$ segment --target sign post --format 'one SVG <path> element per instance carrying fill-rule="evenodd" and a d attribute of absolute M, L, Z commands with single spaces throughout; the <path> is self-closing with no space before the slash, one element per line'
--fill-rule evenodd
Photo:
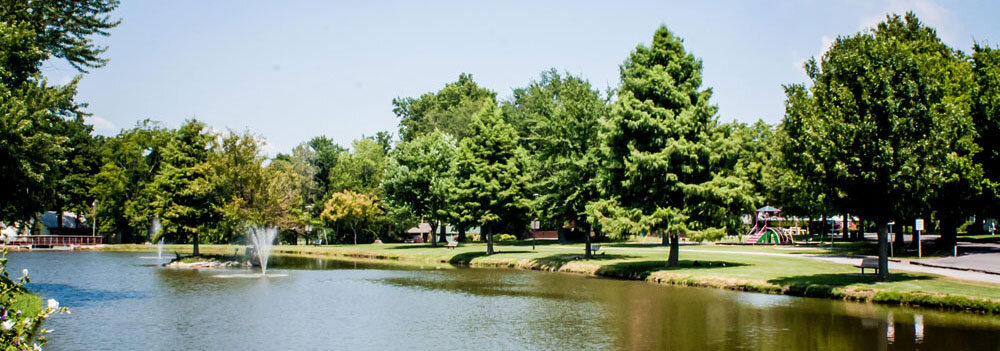
<path fill-rule="evenodd" d="M 536 240 L 536 233 L 537 231 L 540 227 L 540 222 L 538 221 L 533 221 L 531 222 L 532 236 L 532 248 L 533 252 L 535 250 Z"/>
<path fill-rule="evenodd" d="M 92 227 L 92 237 L 96 237 L 96 229 L 97 225 L 96 216 L 96 207 L 97 199 L 94 199 L 92 203 L 92 213 L 93 221 L 91 225 Z"/>
<path fill-rule="evenodd" d="M 920 237 L 920 232 L 925 229 L 924 228 L 924 220 L 922 219 L 916 219 L 915 222 L 915 228 L 914 228 L 917 232 L 916 237 L 918 248 L 918 258 L 922 258 L 922 245 Z"/>

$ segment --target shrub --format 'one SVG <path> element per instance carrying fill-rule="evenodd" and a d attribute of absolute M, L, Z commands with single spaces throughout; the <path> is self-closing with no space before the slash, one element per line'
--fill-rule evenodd
<path fill-rule="evenodd" d="M 38 304 L 38 299 L 29 293 L 23 286 L 30 281 L 27 274 L 27 270 L 22 271 L 23 276 L 15 281 L 9 278 L 9 274 L 6 270 L 6 250 L 2 250 L 0 254 L 0 350 L 40 350 L 41 346 L 45 344 L 46 340 L 44 335 L 50 331 L 38 328 L 44 320 L 53 314 L 69 313 L 66 307 L 59 307 L 59 303 L 53 299 L 48 299 L 46 307 L 36 312 L 30 312 L 24 305 L 26 299 Z"/>
<path fill-rule="evenodd" d="M 517 240 L 517 237 L 513 235 L 509 234 L 496 234 L 492 237 L 494 242 L 503 241 L 513 241 Z"/>
<path fill-rule="evenodd" d="M 969 229 L 971 226 L 972 228 L 975 223 L 974 221 L 967 221 L 963 223 L 957 228 L 957 233 L 969 233 Z"/>
<path fill-rule="evenodd" d="M 697 231 L 688 231 L 686 236 L 688 240 L 694 241 L 699 243 L 705 241 L 717 241 L 725 237 L 726 233 L 724 229 L 720 228 L 708 228 L 703 230 Z"/>

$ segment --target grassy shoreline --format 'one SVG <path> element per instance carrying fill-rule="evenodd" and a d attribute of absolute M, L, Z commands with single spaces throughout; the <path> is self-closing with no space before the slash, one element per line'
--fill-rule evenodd
<path fill-rule="evenodd" d="M 1000 313 L 1000 284 L 961 281 L 927 274 L 895 273 L 891 282 L 877 282 L 872 275 L 861 276 L 856 267 L 807 258 L 743 255 L 735 252 L 733 247 L 704 245 L 681 248 L 681 267 L 667 269 L 665 248 L 645 245 L 605 245 L 602 254 L 590 260 L 582 260 L 582 245 L 542 244 L 532 251 L 530 241 L 496 246 L 498 254 L 485 256 L 482 243 L 463 244 L 453 251 L 440 246 L 432 247 L 429 244 L 333 245 L 333 246 L 275 246 L 272 254 L 397 263 L 405 265 L 428 264 L 444 268 L 455 266 L 551 271 L 626 280 L 642 280 L 657 284 L 708 287 L 710 288 L 923 307 L 992 314 Z M 242 246 L 235 245 L 201 245 L 202 254 L 230 254 Z M 150 245 L 111 245 L 103 249 L 108 251 L 150 251 L 156 248 Z M 748 247 L 735 249 L 736 252 L 785 252 L 773 247 Z M 164 251 L 190 253 L 190 245 L 168 245 Z"/>
<path fill-rule="evenodd" d="M 35 293 L 29 291 L 25 291 L 17 296 L 9 308 L 14 311 L 19 311 L 23 314 L 32 316 L 37 314 L 43 310 L 43 302 L 41 296 Z"/>

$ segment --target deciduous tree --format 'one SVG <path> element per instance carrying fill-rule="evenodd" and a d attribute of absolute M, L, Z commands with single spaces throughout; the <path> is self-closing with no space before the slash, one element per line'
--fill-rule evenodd
<path fill-rule="evenodd" d="M 978 147 L 974 144 L 968 93 L 963 90 L 972 85 L 970 69 L 960 54 L 943 44 L 933 29 L 924 26 L 911 12 L 904 16 L 892 15 L 872 30 L 837 39 L 819 63 L 812 59 L 806 66 L 812 87 L 790 86 L 786 114 L 802 117 L 803 157 L 808 157 L 819 171 L 803 175 L 832 190 L 836 205 L 875 221 L 879 234 L 879 280 L 889 280 L 887 222 L 926 209 L 929 204 L 949 205 L 940 212 L 945 242 L 950 226 L 953 240 L 954 227 L 950 222 L 976 191 L 982 171 L 972 161 Z"/>
<path fill-rule="evenodd" d="M 418 98 L 399 98 L 393 99 L 393 111 L 400 119 L 400 136 L 404 141 L 411 140 L 417 136 L 439 130 L 454 136 L 460 140 L 472 134 L 471 123 L 471 116 L 486 106 L 496 104 L 496 94 L 489 90 L 478 86 L 473 80 L 472 75 L 463 73 L 456 82 L 450 83 L 437 92 L 423 94 Z"/>
<path fill-rule="evenodd" d="M 321 217 L 324 221 L 333 222 L 340 222 L 347 226 L 352 230 L 353 236 L 353 243 L 357 246 L 357 231 L 359 226 L 364 223 L 375 221 L 383 212 L 377 205 L 377 196 L 346 190 L 345 191 L 334 193 L 325 204 Z"/>
<path fill-rule="evenodd" d="M 532 183 L 531 191 L 540 195 L 533 199 L 533 206 L 544 221 L 582 233 L 585 238 L 585 257 L 590 258 L 590 232 L 593 223 L 589 223 L 586 213 L 586 205 L 598 199 L 599 194 L 595 180 L 599 122 L 605 115 L 606 99 L 585 80 L 568 74 L 562 76 L 555 69 L 541 73 L 540 79 L 531 83 L 528 87 L 515 89 L 513 99 L 503 105 L 505 119 L 520 126 L 518 129 L 522 142 L 529 150 L 529 163 L 535 166 L 524 169 Z"/>
<path fill-rule="evenodd" d="M 437 245 L 436 230 L 439 221 L 442 225 L 449 220 L 457 180 L 455 175 L 456 165 L 457 143 L 453 137 L 440 131 L 435 131 L 399 144 L 389 157 L 384 180 L 381 185 L 387 206 L 405 210 L 420 218 L 429 222 L 431 226 L 431 245 Z"/>

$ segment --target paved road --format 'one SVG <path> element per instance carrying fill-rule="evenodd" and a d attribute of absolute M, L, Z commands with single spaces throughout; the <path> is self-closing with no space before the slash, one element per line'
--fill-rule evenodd
<path fill-rule="evenodd" d="M 925 259 L 919 261 L 922 263 L 940 267 L 987 272 L 1000 275 L 1000 244 L 994 243 L 978 243 L 960 242 L 958 251 L 960 255 L 956 257 L 949 257 L 933 259 Z"/>

